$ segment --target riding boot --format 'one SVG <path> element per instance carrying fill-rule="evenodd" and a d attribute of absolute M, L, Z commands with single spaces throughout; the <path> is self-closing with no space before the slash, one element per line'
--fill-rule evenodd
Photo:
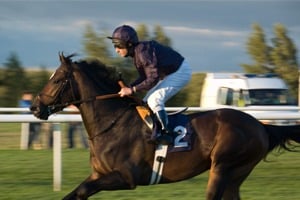
<path fill-rule="evenodd" d="M 172 133 L 168 128 L 168 116 L 165 110 L 161 110 L 156 113 L 155 113 L 157 118 L 160 123 L 161 127 L 161 132 L 157 138 L 156 137 L 156 142 L 160 144 L 163 144 L 168 145 L 173 143 L 173 139 L 171 135 Z"/>

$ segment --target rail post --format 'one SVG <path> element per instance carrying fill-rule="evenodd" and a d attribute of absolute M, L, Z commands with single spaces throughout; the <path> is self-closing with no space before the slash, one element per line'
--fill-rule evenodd
<path fill-rule="evenodd" d="M 21 131 L 20 146 L 20 150 L 26 150 L 28 149 L 29 135 L 29 123 L 22 123 L 21 126 Z"/>
<path fill-rule="evenodd" d="M 61 161 L 62 163 L 61 154 L 61 130 L 60 123 L 54 123 L 53 126 L 53 190 L 56 191 L 60 191 L 61 189 L 62 170 L 62 166 Z"/>

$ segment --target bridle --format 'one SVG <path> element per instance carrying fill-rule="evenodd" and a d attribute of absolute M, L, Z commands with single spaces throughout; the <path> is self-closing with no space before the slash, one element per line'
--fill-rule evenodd
<path fill-rule="evenodd" d="M 67 74 L 61 84 L 60 88 L 57 89 L 56 94 L 52 96 L 47 94 L 41 93 L 38 96 L 38 98 L 41 98 L 41 96 L 44 96 L 57 99 L 58 95 L 62 96 L 62 95 L 68 84 L 69 84 L 71 92 L 72 98 L 72 100 L 60 103 L 58 103 L 46 106 L 48 115 L 50 115 L 70 105 L 74 105 L 93 101 L 98 100 L 102 100 L 114 98 L 120 98 L 120 96 L 118 93 L 99 95 L 94 96 L 84 99 L 79 99 L 79 97 L 76 97 L 75 92 L 74 82 L 73 70 L 68 70 Z M 90 137 L 89 136 L 89 140 L 92 140 L 97 137 L 101 134 L 106 132 L 112 128 L 117 122 L 119 120 L 120 120 L 132 105 L 127 106 L 122 112 L 117 115 L 114 120 L 112 120 L 109 124 L 96 134 Z M 123 81 L 119 80 L 118 83 L 121 87 L 126 87 Z M 135 99 L 135 98 L 131 96 L 131 97 Z"/>
<path fill-rule="evenodd" d="M 120 97 L 121 96 L 117 93 L 100 95 L 92 96 L 88 98 L 84 99 L 80 99 L 76 97 L 74 90 L 74 78 L 72 74 L 74 70 L 68 70 L 65 78 L 62 82 L 60 87 L 56 92 L 56 94 L 52 96 L 47 94 L 41 93 L 38 94 L 37 98 L 41 98 L 41 96 L 44 96 L 49 97 L 55 99 L 59 96 L 58 95 L 62 96 L 63 92 L 69 83 L 71 90 L 72 100 L 64 102 L 59 103 L 55 103 L 51 105 L 48 105 L 47 108 L 48 115 L 50 115 L 70 105 L 73 105 L 80 104 L 97 100 L 103 100 L 107 99 Z M 121 87 L 125 87 L 124 83 L 120 80 L 118 82 Z"/>

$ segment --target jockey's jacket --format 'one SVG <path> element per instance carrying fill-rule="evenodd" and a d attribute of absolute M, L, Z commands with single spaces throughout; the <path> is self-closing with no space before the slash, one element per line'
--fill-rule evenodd
<path fill-rule="evenodd" d="M 135 86 L 136 91 L 141 90 L 148 90 L 152 88 L 158 81 L 164 79 L 168 75 L 178 70 L 182 63 L 184 59 L 180 54 L 171 48 L 163 45 L 155 41 L 144 41 L 138 43 L 134 48 L 132 54 L 134 64 L 139 74 L 139 76 L 134 82 L 130 84 L 131 87 Z"/>

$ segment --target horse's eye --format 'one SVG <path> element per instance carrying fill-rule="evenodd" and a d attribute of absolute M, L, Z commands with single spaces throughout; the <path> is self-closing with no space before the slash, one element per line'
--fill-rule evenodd
<path fill-rule="evenodd" d="M 60 83 L 60 80 L 54 80 L 53 83 L 56 84 Z"/>

